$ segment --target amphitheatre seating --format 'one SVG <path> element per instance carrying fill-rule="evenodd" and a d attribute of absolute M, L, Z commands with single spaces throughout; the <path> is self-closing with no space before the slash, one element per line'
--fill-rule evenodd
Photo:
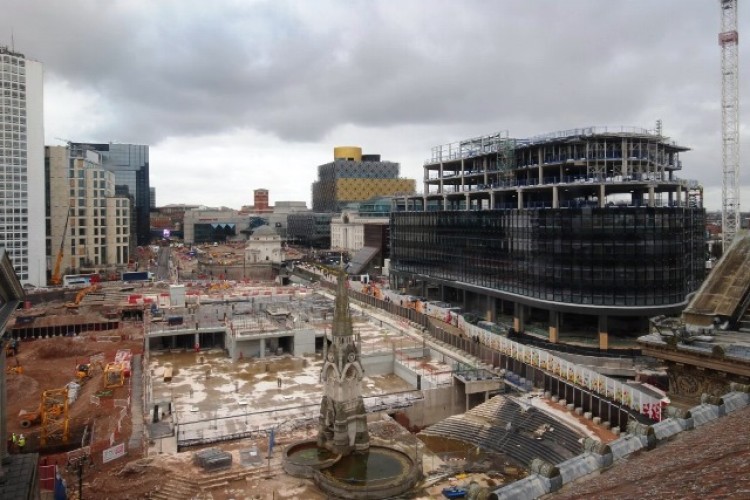
<path fill-rule="evenodd" d="M 540 458 L 556 464 L 578 455 L 582 450 L 581 440 L 583 435 L 572 429 L 545 412 L 533 407 L 525 408 L 516 402 L 503 396 L 497 396 L 462 415 L 453 416 L 435 424 L 422 431 L 425 435 L 440 436 L 464 441 L 490 451 L 506 455 L 528 468 L 534 458 Z"/>

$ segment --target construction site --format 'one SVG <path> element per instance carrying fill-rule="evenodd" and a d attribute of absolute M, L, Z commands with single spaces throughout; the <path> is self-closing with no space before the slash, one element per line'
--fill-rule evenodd
<path fill-rule="evenodd" d="M 23 450 L 9 440 L 10 452 L 40 452 L 40 464 L 58 466 L 74 499 L 79 481 L 84 495 L 102 498 L 326 498 L 313 483 L 285 475 L 282 466 L 282 450 L 288 444 L 315 435 L 319 416 L 324 345 L 331 336 L 334 302 L 328 269 L 301 265 L 298 273 L 317 276 L 306 285 L 280 286 L 272 282 L 229 281 L 145 282 L 141 283 L 103 282 L 77 288 L 52 289 L 31 294 L 9 323 L 7 357 L 7 432 L 24 438 Z M 416 434 L 424 428 L 450 418 L 491 419 L 501 405 L 506 418 L 515 418 L 533 407 L 542 407 L 528 425 L 527 443 L 539 452 L 566 459 L 575 455 L 584 436 L 614 439 L 615 433 L 576 416 L 566 415 L 567 423 L 553 424 L 555 408 L 537 394 L 505 405 L 492 397 L 506 392 L 508 382 L 524 387 L 525 382 L 503 378 L 505 374 L 455 346 L 428 338 L 422 325 L 360 302 L 352 302 L 351 318 L 359 339 L 364 373 L 362 392 L 372 439 L 392 446 L 419 463 L 424 472 L 423 498 L 432 498 L 452 482 L 473 480 L 488 490 L 526 476 L 533 453 L 510 454 L 462 441 L 463 424 L 443 424 L 443 431 Z M 177 261 L 186 275 L 199 260 L 186 258 L 188 250 L 164 248 L 173 272 Z M 548 428 L 569 429 L 549 443 L 539 439 Z M 485 403 L 491 406 L 473 417 L 454 417 Z M 236 250 L 229 246 L 215 250 L 226 256 Z M 196 456 L 202 452 L 214 457 L 204 463 Z M 166 261 L 154 255 L 143 255 L 150 261 Z"/>
<path fill-rule="evenodd" d="M 470 322 L 448 303 L 433 302 L 398 293 L 382 282 L 338 281 L 339 268 L 305 259 L 288 272 L 292 285 L 282 286 L 275 281 L 178 279 L 177 274 L 196 276 L 208 257 L 230 260 L 244 249 L 227 245 L 212 248 L 197 259 L 191 249 L 162 247 L 143 253 L 143 269 L 153 263 L 156 278 L 137 282 L 112 281 L 43 290 L 29 294 L 6 327 L 7 433 L 23 439 L 7 442 L 11 453 L 39 453 L 42 469 L 55 466 L 68 486 L 69 498 L 138 498 L 182 499 L 279 498 L 332 498 L 320 488 L 318 475 L 294 474 L 287 454 L 319 436 L 325 387 L 323 374 L 340 320 L 336 306 L 345 298 L 363 376 L 360 389 L 370 442 L 378 450 L 386 449 L 417 468 L 409 498 L 434 498 L 462 491 L 490 498 L 517 498 L 504 492 L 538 497 L 549 471 L 562 470 L 565 478 L 576 478 L 652 444 L 649 432 L 664 440 L 682 430 L 683 413 L 704 414 L 687 399 L 672 410 L 670 399 L 651 385 L 609 377 L 551 352 L 521 344 L 504 334 Z M 734 410 L 748 404 L 746 392 L 715 393 Z M 392 478 L 360 477 L 358 472 L 347 481 L 387 481 Z M 365 492 L 334 495 L 355 498 L 384 498 Z"/>

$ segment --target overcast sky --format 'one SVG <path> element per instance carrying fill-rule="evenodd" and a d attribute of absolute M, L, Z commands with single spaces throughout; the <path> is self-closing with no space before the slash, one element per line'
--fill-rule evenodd
<path fill-rule="evenodd" d="M 335 145 L 355 145 L 401 164 L 401 176 L 416 178 L 421 191 L 422 166 L 432 146 L 505 130 L 514 138 L 593 125 L 652 127 L 662 118 L 664 134 L 693 150 L 683 154 L 683 178 L 697 179 L 704 187 L 707 209 L 721 208 L 721 90 L 718 0 L 567 0 L 549 1 L 349 0 L 345 1 L 219 0 L 0 0 L 0 44 L 10 46 L 45 65 L 45 133 L 48 144 L 62 144 L 59 139 L 150 144 L 151 184 L 157 190 L 157 205 L 185 203 L 235 207 L 251 203 L 253 189 L 269 188 L 271 201 L 309 200 L 318 165 L 331 161 Z M 750 57 L 746 57 L 750 10 L 739 9 L 742 154 L 750 159 L 747 120 Z M 750 210 L 750 168 L 742 167 L 742 210 Z"/>

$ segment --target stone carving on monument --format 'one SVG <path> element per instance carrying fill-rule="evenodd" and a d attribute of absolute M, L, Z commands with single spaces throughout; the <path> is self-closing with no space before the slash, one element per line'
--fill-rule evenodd
<path fill-rule="evenodd" d="M 323 385 L 323 394 L 320 408 L 318 445 L 343 456 L 353 452 L 369 449 L 369 438 L 366 413 L 361 392 L 361 383 L 364 373 L 360 359 L 360 337 L 354 334 L 346 286 L 346 274 L 341 270 L 337 277 L 337 289 L 332 330 L 332 341 L 329 348 L 327 338 L 324 342 L 324 363 L 321 370 L 321 381 Z"/>

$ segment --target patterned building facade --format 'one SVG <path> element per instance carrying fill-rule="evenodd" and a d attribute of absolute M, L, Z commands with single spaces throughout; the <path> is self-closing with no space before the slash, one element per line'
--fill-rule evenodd
<path fill-rule="evenodd" d="M 339 212 L 346 204 L 368 200 L 375 197 L 397 194 L 414 194 L 416 181 L 412 179 L 399 178 L 400 165 L 394 162 L 382 161 L 379 155 L 361 155 L 361 148 L 354 147 L 340 148 L 334 149 L 334 162 L 318 166 L 318 180 L 312 184 L 312 208 L 314 212 Z"/>

